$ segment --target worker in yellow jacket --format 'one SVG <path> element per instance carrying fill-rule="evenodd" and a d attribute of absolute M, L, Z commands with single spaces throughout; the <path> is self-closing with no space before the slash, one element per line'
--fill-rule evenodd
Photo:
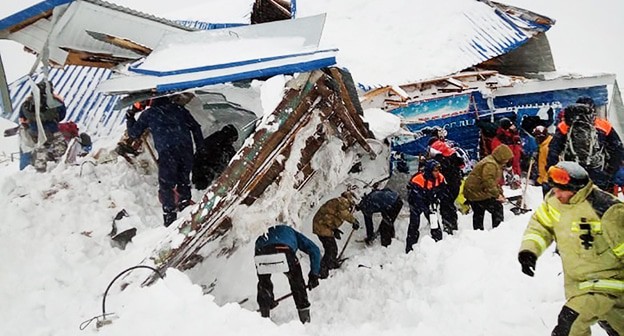
<path fill-rule="evenodd" d="M 537 176 L 536 180 L 537 184 L 541 186 L 544 196 L 550 189 L 548 182 L 547 170 L 546 168 L 547 164 L 547 160 L 549 148 L 550 143 L 553 137 L 547 130 L 544 126 L 539 125 L 535 127 L 532 133 L 538 144 L 537 163 Z"/>
<path fill-rule="evenodd" d="M 575 162 L 563 161 L 548 169 L 548 178 L 552 189 L 532 216 L 523 237 L 518 258 L 524 273 L 533 277 L 537 259 L 553 241 L 557 241 L 557 248 L 561 258 L 563 267 L 566 302 L 559 315 L 557 325 L 552 332 L 553 336 L 571 335 L 572 336 L 591 335 L 590 326 L 597 323 L 605 329 L 609 335 L 624 335 L 624 204 L 608 193 L 601 190 L 589 179 L 587 171 Z"/>

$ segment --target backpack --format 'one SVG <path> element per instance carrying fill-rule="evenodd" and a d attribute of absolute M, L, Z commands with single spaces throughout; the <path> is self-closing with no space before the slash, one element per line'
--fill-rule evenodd
<path fill-rule="evenodd" d="M 578 163 L 585 168 L 594 169 L 604 169 L 605 165 L 608 160 L 608 154 L 603 146 L 599 143 L 598 132 L 595 126 L 595 117 L 594 112 L 589 106 L 582 104 L 574 104 L 565 108 L 564 121 L 568 127 L 563 154 L 565 160 L 574 161 Z"/>

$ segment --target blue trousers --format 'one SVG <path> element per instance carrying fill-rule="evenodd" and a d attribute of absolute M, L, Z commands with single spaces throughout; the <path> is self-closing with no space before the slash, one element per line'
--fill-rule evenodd
<path fill-rule="evenodd" d="M 176 211 L 179 202 L 191 200 L 190 173 L 192 169 L 193 153 L 192 149 L 178 149 L 176 150 L 170 149 L 159 152 L 158 168 L 159 182 L 159 196 L 164 212 L 168 213 Z M 176 200 L 176 191 L 178 196 Z"/>

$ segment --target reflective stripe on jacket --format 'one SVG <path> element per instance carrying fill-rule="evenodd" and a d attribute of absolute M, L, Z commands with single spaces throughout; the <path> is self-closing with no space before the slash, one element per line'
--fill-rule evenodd
<path fill-rule="evenodd" d="M 617 295 L 624 295 L 624 204 L 609 194 L 600 190 L 590 182 L 570 199 L 570 204 L 561 204 L 552 192 L 547 195 L 544 201 L 533 214 L 523 236 L 520 250 L 532 252 L 539 256 L 556 240 L 563 267 L 566 299 L 588 292 L 605 292 Z"/>

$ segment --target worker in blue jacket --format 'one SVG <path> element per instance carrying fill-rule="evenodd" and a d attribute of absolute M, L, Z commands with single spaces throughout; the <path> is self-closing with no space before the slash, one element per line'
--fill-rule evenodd
<path fill-rule="evenodd" d="M 403 206 L 403 203 L 398 193 L 388 188 L 377 189 L 378 185 L 373 185 L 374 189 L 369 193 L 362 197 L 360 203 L 356 206 L 356 210 L 360 210 L 364 216 L 366 231 L 365 243 L 370 246 L 376 237 L 372 218 L 374 213 L 381 213 L 382 219 L 378 229 L 381 237 L 381 245 L 385 247 L 389 246 L 395 235 L 395 230 L 394 223 Z"/>
<path fill-rule="evenodd" d="M 132 139 L 139 139 L 144 131 L 149 128 L 151 132 L 158 155 L 159 195 L 163 210 L 164 225 L 169 226 L 177 217 L 176 211 L 181 210 L 191 203 L 190 175 L 193 162 L 193 140 L 197 145 L 202 143 L 203 138 L 200 126 L 187 109 L 180 104 L 185 100 L 178 97 L 161 97 L 153 100 L 151 106 L 144 111 L 135 122 L 134 115 L 136 110 L 132 109 L 127 112 L 127 134 Z M 176 191 L 178 196 L 176 201 Z"/>
<path fill-rule="evenodd" d="M 301 267 L 296 253 L 299 249 L 310 257 L 310 271 L 308 275 L 308 285 L 310 289 L 317 287 L 319 283 L 320 264 L 321 256 L 319 247 L 304 235 L 287 225 L 277 225 L 269 228 L 267 233 L 257 238 L 255 245 L 256 266 L 258 278 L 257 293 L 257 300 L 262 317 L 269 317 L 271 309 L 278 305 L 274 300 L 273 285 L 270 274 L 283 273 L 287 276 L 301 323 L 310 322 L 310 304 L 308 300 L 305 281 L 303 277 Z M 283 268 L 279 268 L 279 263 L 283 261 Z M 277 266 L 272 270 L 270 266 Z"/>

